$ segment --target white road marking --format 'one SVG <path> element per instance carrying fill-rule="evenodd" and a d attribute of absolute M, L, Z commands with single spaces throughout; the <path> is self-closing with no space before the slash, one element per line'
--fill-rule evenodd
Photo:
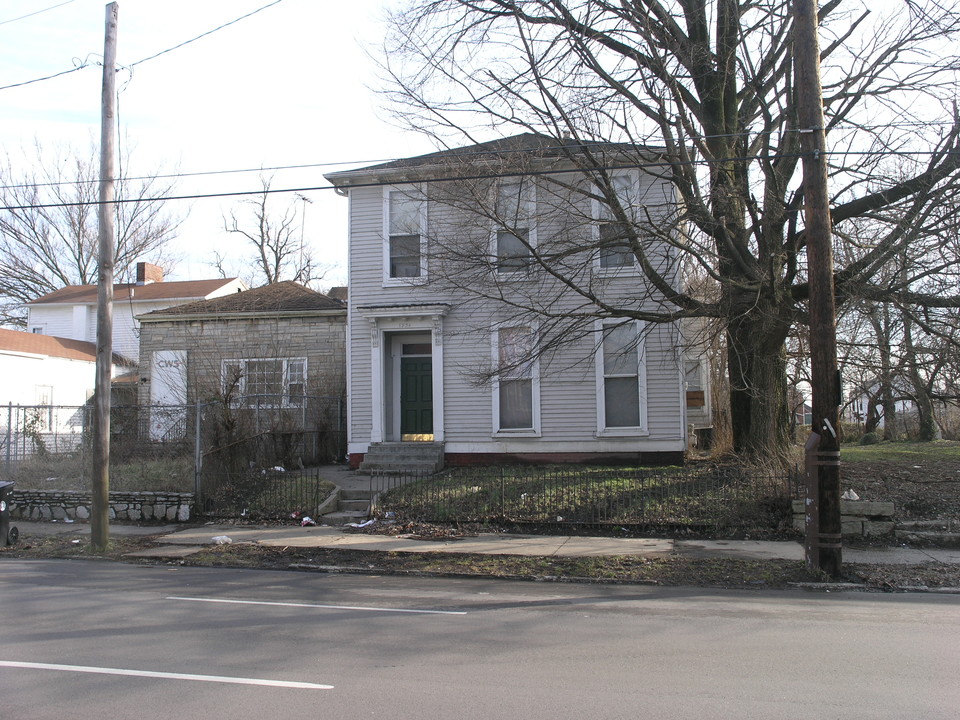
<path fill-rule="evenodd" d="M 351 610 L 377 612 L 427 614 L 454 615 L 467 615 L 465 611 L 452 611 L 434 610 L 387 608 L 376 607 L 317 604 L 239 600 L 193 597 L 167 596 L 167 600 L 231 604 L 274 606 L 282 607 Z"/>
<path fill-rule="evenodd" d="M 0 661 L 0 667 L 5 667 L 99 674 L 154 678 L 197 681 L 303 689 L 333 689 L 333 685 L 327 685 L 303 682 L 207 675 L 162 672 L 126 669 L 27 662 L 11 661 Z"/>

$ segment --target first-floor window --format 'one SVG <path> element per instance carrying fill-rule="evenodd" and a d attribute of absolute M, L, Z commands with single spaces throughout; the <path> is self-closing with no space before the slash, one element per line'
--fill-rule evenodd
<path fill-rule="evenodd" d="M 686 404 L 688 408 L 703 408 L 706 404 L 705 391 L 702 379 L 702 364 L 700 359 L 686 359 L 684 365 L 685 373 L 686 395 Z"/>
<path fill-rule="evenodd" d="M 641 429 L 644 424 L 642 414 L 642 403 L 644 392 L 644 384 L 641 341 L 637 325 L 633 320 L 616 324 L 603 325 L 600 351 L 598 355 L 598 363 L 602 411 L 601 416 L 601 430 Z"/>
<path fill-rule="evenodd" d="M 306 358 L 267 358 L 265 359 L 240 359 L 223 361 L 223 380 L 225 393 L 232 395 L 236 403 L 253 404 L 264 407 L 299 406 L 304 402 L 306 385 Z"/>
<path fill-rule="evenodd" d="M 505 327 L 497 329 L 496 338 L 496 360 L 500 369 L 496 390 L 496 422 L 498 431 L 536 431 L 538 424 L 538 380 L 536 370 L 536 363 L 533 358 L 534 344 L 534 334 L 530 327 Z"/>

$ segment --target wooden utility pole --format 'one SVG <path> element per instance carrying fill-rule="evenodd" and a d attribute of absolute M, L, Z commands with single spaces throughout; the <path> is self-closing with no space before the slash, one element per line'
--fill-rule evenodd
<path fill-rule="evenodd" d="M 805 231 L 808 267 L 812 398 L 812 432 L 807 444 L 806 557 L 808 567 L 820 569 L 835 577 L 840 574 L 842 562 L 840 495 L 839 413 L 840 387 L 837 365 L 831 222 L 829 203 L 826 147 L 819 57 L 817 0 L 794 0 L 794 53 L 797 112 L 802 154 Z"/>
<path fill-rule="evenodd" d="M 109 477 L 111 392 L 113 345 L 112 307 L 113 303 L 115 186 L 114 173 L 116 115 L 115 110 L 115 77 L 118 7 L 115 1 L 106 6 L 102 93 L 100 182 L 99 191 L 97 345 L 92 460 L 91 548 L 95 551 L 105 551 L 109 542 Z"/>

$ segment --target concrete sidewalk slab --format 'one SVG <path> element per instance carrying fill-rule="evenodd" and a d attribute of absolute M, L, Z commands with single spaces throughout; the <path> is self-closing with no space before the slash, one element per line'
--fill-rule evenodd
<path fill-rule="evenodd" d="M 503 555 L 557 557 L 589 557 L 608 556 L 663 557 L 675 555 L 697 558 L 719 557 L 752 560 L 804 560 L 803 547 L 798 541 L 678 540 L 651 538 L 624 538 L 524 535 L 489 533 L 455 539 L 419 540 L 409 536 L 372 535 L 347 532 L 338 527 L 285 525 L 274 526 L 211 524 L 185 528 L 178 525 L 110 525 L 110 533 L 115 536 L 157 536 L 158 547 L 135 553 L 133 557 L 174 559 L 197 552 L 204 547 L 217 544 L 216 537 L 227 536 L 234 544 L 257 544 L 275 547 L 318 548 L 414 553 L 469 553 Z M 843 562 L 871 564 L 924 564 L 929 563 L 960 564 L 960 548 L 929 548 L 882 547 L 861 549 L 843 548 Z M 53 535 L 81 537 L 90 535 L 90 525 L 85 523 L 61 523 L 27 521 L 16 523 L 23 538 Z"/>
<path fill-rule="evenodd" d="M 804 547 L 797 542 L 771 541 L 729 540 L 678 540 L 675 544 L 675 552 L 680 555 L 697 558 L 722 557 L 751 560 L 769 560 L 773 559 L 794 560 L 804 560 Z"/>
<path fill-rule="evenodd" d="M 22 537 L 41 537 L 55 535 L 84 535 L 89 536 L 91 532 L 91 524 L 84 522 L 42 521 L 27 521 L 17 520 L 10 522 L 11 526 L 17 527 Z M 180 529 L 180 525 L 142 525 L 110 524 L 109 533 L 114 536 L 136 536 L 165 535 Z"/>
<path fill-rule="evenodd" d="M 934 562 L 945 564 L 960 564 L 960 549 L 954 548 L 914 548 L 899 547 L 895 548 L 874 548 L 866 549 L 844 548 L 842 552 L 843 562 L 869 564 L 921 564 Z"/>
<path fill-rule="evenodd" d="M 553 555 L 557 557 L 588 557 L 630 555 L 649 557 L 664 557 L 673 554 L 675 547 L 675 541 L 668 539 L 642 538 L 613 538 L 572 536 L 567 538 Z"/>

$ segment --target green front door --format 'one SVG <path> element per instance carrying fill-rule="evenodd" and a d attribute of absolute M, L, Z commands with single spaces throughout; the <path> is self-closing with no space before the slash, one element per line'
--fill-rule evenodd
<path fill-rule="evenodd" d="M 400 382 L 401 440 L 433 441 L 432 365 L 432 357 L 402 357 L 400 368 Z"/>

